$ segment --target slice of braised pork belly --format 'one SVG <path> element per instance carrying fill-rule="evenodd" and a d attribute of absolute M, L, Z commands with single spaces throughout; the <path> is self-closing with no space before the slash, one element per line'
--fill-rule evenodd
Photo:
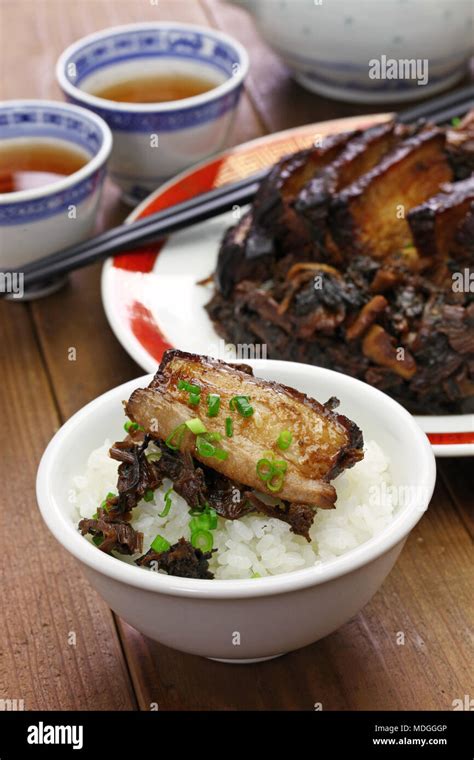
<path fill-rule="evenodd" d="M 346 132 L 322 138 L 320 145 L 300 151 L 284 158 L 275 165 L 261 185 L 253 203 L 253 224 L 247 238 L 246 253 L 249 259 L 272 253 L 282 254 L 289 250 L 294 250 L 296 245 L 302 252 L 306 246 L 312 248 L 312 240 L 304 220 L 293 208 L 293 203 L 304 185 L 331 163 L 339 155 L 346 145 L 357 132 Z"/>
<path fill-rule="evenodd" d="M 377 259 L 383 259 L 401 250 L 412 243 L 411 231 L 406 219 L 409 210 L 420 204 L 439 191 L 442 184 L 451 181 L 454 175 L 445 150 L 446 134 L 437 128 L 427 128 L 394 148 L 372 169 L 334 197 L 331 207 L 329 221 L 332 235 L 345 256 L 361 253 Z"/>
<path fill-rule="evenodd" d="M 260 257 L 257 262 L 246 258 L 246 240 L 253 221 L 252 212 L 247 212 L 241 219 L 239 223 L 228 229 L 221 243 L 218 259 L 214 276 L 214 281 L 219 291 L 225 297 L 229 296 L 236 284 L 247 277 L 259 277 L 259 267 L 265 267 L 267 257 Z"/>
<path fill-rule="evenodd" d="M 330 206 L 335 194 L 359 179 L 363 175 L 369 171 L 379 162 L 381 158 L 407 135 L 407 127 L 396 127 L 395 122 L 388 122 L 367 129 L 361 133 L 357 133 L 348 141 L 343 149 L 334 160 L 321 170 L 303 186 L 295 200 L 294 207 L 296 211 L 304 215 L 319 231 L 325 223 Z"/>
<path fill-rule="evenodd" d="M 354 423 L 333 411 L 334 403 L 324 405 L 294 389 L 258 378 L 229 364 L 210 358 L 174 350 L 166 352 L 150 387 L 136 390 L 126 404 L 126 414 L 154 438 L 170 442 L 170 437 L 180 429 L 179 450 L 184 453 L 189 452 L 194 458 L 232 480 L 259 491 L 274 495 L 258 472 L 257 463 L 269 457 L 284 463 L 284 472 L 277 495 L 284 500 L 325 508 L 333 506 L 336 499 L 335 489 L 329 481 L 364 457 L 362 433 Z M 197 443 L 197 436 L 183 425 L 192 418 L 199 418 L 205 426 L 206 433 L 218 438 L 225 454 L 219 457 L 207 454 Z M 220 397 L 220 413 L 213 417 L 206 416 L 207 405 L 206 400 L 210 393 Z M 279 437 L 284 430 L 291 431 L 292 445 L 284 452 L 276 445 Z M 246 398 L 253 411 L 247 417 L 235 410 L 236 398 Z M 199 388 L 199 403 L 190 406 L 188 385 Z M 232 419 L 233 437 L 225 437 L 225 420 L 229 415 Z"/>
<path fill-rule="evenodd" d="M 316 241 L 305 217 L 294 209 L 294 202 L 302 188 L 316 175 L 338 156 L 352 137 L 361 132 L 348 132 L 324 138 L 319 146 L 305 149 L 284 157 L 276 163 L 262 183 L 253 202 L 251 211 L 247 212 L 240 221 L 226 232 L 221 244 L 214 279 L 217 289 L 225 297 L 229 296 L 236 284 L 245 279 L 262 282 L 271 274 L 275 258 L 280 258 L 286 254 L 294 255 L 297 251 L 300 258 L 307 261 L 314 257 Z"/>
<path fill-rule="evenodd" d="M 414 242 L 420 255 L 428 258 L 439 259 L 452 258 L 458 260 L 466 258 L 466 240 L 463 240 L 462 232 L 465 221 L 468 214 L 474 206 L 474 175 L 464 180 L 443 185 L 440 192 L 409 212 L 408 219 Z"/>

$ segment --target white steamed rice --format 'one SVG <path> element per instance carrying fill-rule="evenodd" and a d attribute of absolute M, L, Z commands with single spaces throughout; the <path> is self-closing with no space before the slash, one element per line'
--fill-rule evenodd
<path fill-rule="evenodd" d="M 215 552 L 209 564 L 217 579 L 238 579 L 279 574 L 311 566 L 337 557 L 355 548 L 380 532 L 391 522 L 395 509 L 390 499 L 384 498 L 392 483 L 388 458 L 374 440 L 366 443 L 364 459 L 333 481 L 338 495 L 336 509 L 318 510 L 310 531 L 312 542 L 308 543 L 304 537 L 293 534 L 287 524 L 277 519 L 255 514 L 233 521 L 218 518 L 218 527 L 213 531 Z M 164 494 L 173 484 L 165 479 L 162 487 L 156 491 L 151 502 L 141 501 L 133 512 L 132 526 L 144 534 L 143 554 L 147 551 L 158 533 L 173 544 L 181 537 L 189 538 L 189 505 L 173 491 L 171 511 L 163 519 L 157 515 L 164 509 Z M 74 478 L 71 498 L 75 506 L 77 521 L 82 517 L 91 517 L 108 492 L 116 492 L 117 472 L 118 464 L 107 455 L 112 442 L 107 440 L 90 454 L 84 474 Z M 132 557 L 116 554 L 123 561 L 133 562 L 139 554 Z"/>

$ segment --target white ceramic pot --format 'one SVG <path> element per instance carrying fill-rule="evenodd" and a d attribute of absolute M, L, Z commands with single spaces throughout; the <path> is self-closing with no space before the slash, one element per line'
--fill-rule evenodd
<path fill-rule="evenodd" d="M 69 46 L 59 58 L 56 69 L 59 84 L 68 99 L 90 109 L 101 116 L 113 131 L 114 144 L 110 165 L 111 176 L 122 189 L 126 200 L 136 203 L 170 177 L 222 148 L 232 124 L 248 68 L 248 57 L 244 47 L 227 35 L 209 28 L 175 22 L 146 22 L 110 28 L 90 35 Z M 216 84 L 213 88 L 199 95 L 169 102 L 149 103 L 130 103 L 107 100 L 91 93 L 136 76 L 171 74 L 200 76 Z"/>
<path fill-rule="evenodd" d="M 465 75 L 467 61 L 474 51 L 473 0 L 230 0 L 244 7 L 252 14 L 263 37 L 287 64 L 296 80 L 311 91 L 330 97 L 352 102 L 383 103 L 412 100 L 430 96 L 452 85 Z M 414 61 L 408 67 L 399 61 Z"/>
<path fill-rule="evenodd" d="M 143 569 L 102 553 L 79 533 L 73 505 L 67 500 L 72 478 L 83 470 L 89 453 L 107 438 L 114 440 L 123 436 L 123 412 L 121 403 L 136 387 L 148 385 L 151 375 L 129 382 L 101 396 L 74 415 L 52 439 L 41 461 L 37 481 L 37 496 L 41 512 L 49 528 L 61 544 L 79 561 L 92 585 L 116 613 L 138 630 L 168 646 L 190 653 L 233 662 L 245 662 L 273 657 L 309 644 L 332 632 L 351 618 L 367 603 L 380 586 L 395 562 L 408 534 L 421 517 L 430 500 L 435 482 L 435 462 L 428 440 L 411 416 L 402 407 L 380 391 L 342 374 L 311 366 L 284 361 L 251 361 L 257 375 L 287 384 L 323 400 L 335 394 L 341 401 L 341 410 L 360 426 L 366 439 L 375 439 L 390 457 L 394 486 L 409 487 L 410 498 L 406 500 L 388 527 L 364 544 L 334 560 L 309 568 L 271 577 L 245 580 L 198 580 L 168 576 Z"/>
<path fill-rule="evenodd" d="M 0 269 L 9 268 L 21 272 L 22 265 L 81 241 L 91 233 L 95 221 L 108 159 L 112 145 L 112 137 L 109 128 L 101 118 L 82 108 L 60 102 L 37 100 L 15 100 L 0 102 L 0 139 L 5 146 L 32 141 L 53 144 L 70 145 L 83 153 L 87 163 L 76 172 L 48 185 L 21 191 L 0 194 Z"/>

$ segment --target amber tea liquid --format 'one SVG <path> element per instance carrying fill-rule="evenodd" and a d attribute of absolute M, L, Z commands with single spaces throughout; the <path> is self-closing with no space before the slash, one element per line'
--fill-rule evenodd
<path fill-rule="evenodd" d="M 44 142 L 32 139 L 12 142 L 10 141 L 0 142 L 0 193 L 8 193 L 36 188 L 48 185 L 76 172 L 91 159 L 78 148 L 59 142 Z"/>
<path fill-rule="evenodd" d="M 91 91 L 92 94 L 98 97 L 114 101 L 133 103 L 154 103 L 174 101 L 202 94 L 216 87 L 217 83 L 206 78 L 185 74 L 156 74 L 139 77 L 134 77 Z"/>

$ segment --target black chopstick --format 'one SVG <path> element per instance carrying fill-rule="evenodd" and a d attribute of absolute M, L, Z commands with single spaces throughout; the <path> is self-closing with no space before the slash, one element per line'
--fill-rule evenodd
<path fill-rule="evenodd" d="M 26 287 L 48 280 L 130 248 L 136 249 L 154 242 L 174 232 L 206 220 L 231 209 L 234 205 L 243 205 L 252 201 L 262 180 L 270 170 L 266 169 L 238 182 L 225 185 L 199 195 L 130 224 L 122 224 L 86 241 L 42 258 L 21 267 Z M 461 116 L 474 106 L 474 84 L 422 104 L 413 108 L 402 111 L 395 115 L 397 121 L 405 123 L 424 118 L 439 124 L 446 123 L 456 116 Z"/>
<path fill-rule="evenodd" d="M 466 103 L 454 105 L 455 106 L 447 107 L 445 110 L 441 111 L 436 114 L 436 124 L 441 125 L 446 125 L 452 122 L 453 119 L 462 117 L 470 110 L 474 108 L 474 97 Z M 431 120 L 429 116 L 428 120 Z"/>
<path fill-rule="evenodd" d="M 468 85 L 447 94 L 434 98 L 414 107 L 399 112 L 396 116 L 397 121 L 404 123 L 416 122 L 419 119 L 428 119 L 432 120 L 438 124 L 443 124 L 449 122 L 452 118 L 466 113 L 472 107 L 474 100 L 474 85 Z"/>
<path fill-rule="evenodd" d="M 110 254 L 116 252 L 112 242 L 120 237 L 124 232 L 128 233 L 132 228 L 134 232 L 144 231 L 148 228 L 154 228 L 156 224 L 175 216 L 177 212 L 186 212 L 200 206 L 205 202 L 217 202 L 227 196 L 231 190 L 235 203 L 239 203 L 235 198 L 235 194 L 242 189 L 244 198 L 246 197 L 245 190 L 251 186 L 259 184 L 268 173 L 268 169 L 266 169 L 233 183 L 223 185 L 166 208 L 153 214 L 148 215 L 130 224 L 122 224 L 105 231 L 98 236 L 83 241 L 75 245 L 41 258 L 24 266 L 21 271 L 30 273 L 43 268 L 47 265 L 63 258 L 78 255 L 91 248 L 91 244 L 111 242 Z M 144 243 L 149 244 L 151 240 L 145 239 Z M 139 245 L 139 241 L 135 241 L 134 246 Z M 123 250 L 122 246 L 116 250 Z"/>
<path fill-rule="evenodd" d="M 204 196 L 197 196 L 200 202 L 191 204 L 183 209 L 181 203 L 172 208 L 173 213 L 168 213 L 160 218 L 156 214 L 152 224 L 139 226 L 135 224 L 123 225 L 116 229 L 114 236 L 101 235 L 89 240 L 87 246 L 81 244 L 78 252 L 76 247 L 62 251 L 22 267 L 25 288 L 43 281 L 48 280 L 109 256 L 127 248 L 146 245 L 174 232 L 206 220 L 231 209 L 236 205 L 243 205 L 252 201 L 262 180 L 258 179 L 245 184 L 241 183 L 237 190 L 231 184 L 225 193 L 215 194 L 209 199 Z"/>

